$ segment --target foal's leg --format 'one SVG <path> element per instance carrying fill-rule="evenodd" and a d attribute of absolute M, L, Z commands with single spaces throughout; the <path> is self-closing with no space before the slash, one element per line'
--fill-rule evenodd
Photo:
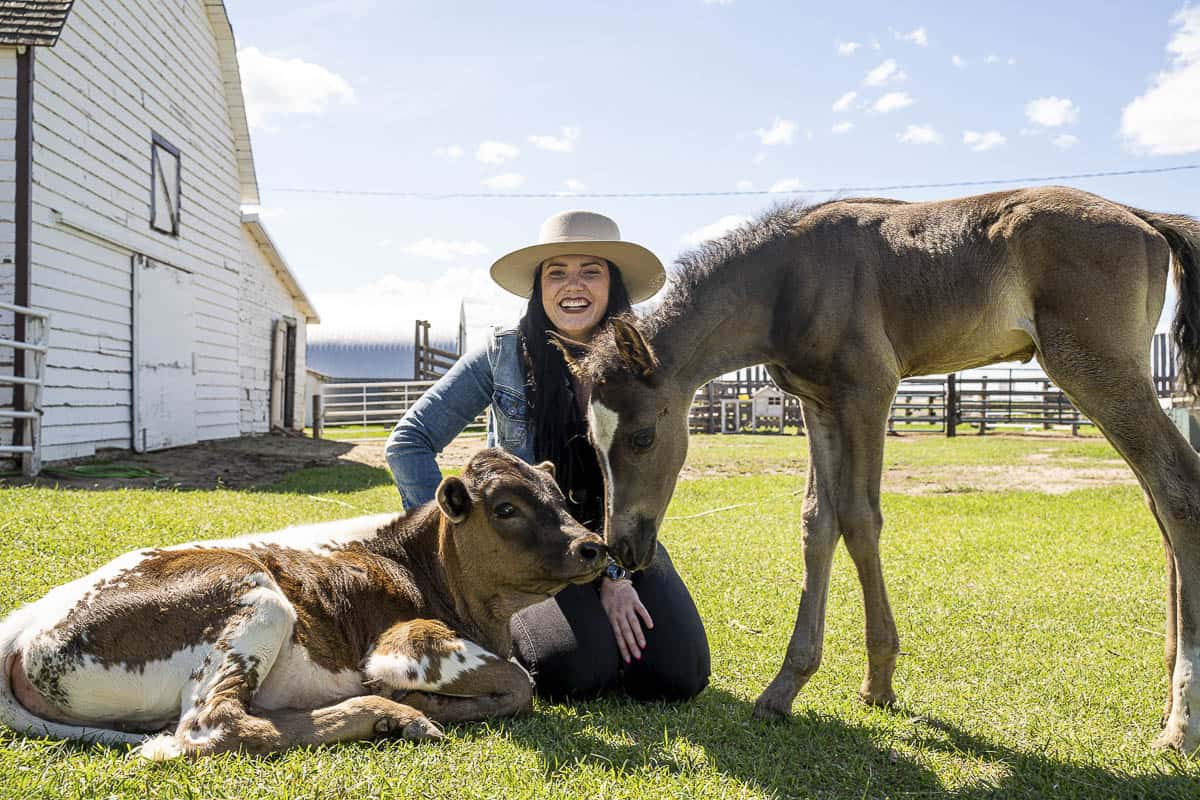
<path fill-rule="evenodd" d="M 381 693 L 390 694 L 442 723 L 456 723 L 516 714 L 531 709 L 533 688 L 531 677 L 520 665 L 502 658 L 472 642 L 462 638 L 439 620 L 418 619 L 397 624 L 381 634 L 363 667 L 368 683 Z"/>
<path fill-rule="evenodd" d="M 1168 716 L 1164 730 L 1155 745 L 1190 751 L 1200 745 L 1200 458 L 1160 409 L 1144 355 L 1081 352 L 1077 346 L 1048 347 L 1043 341 L 1043 363 L 1048 373 L 1097 425 L 1135 471 L 1150 497 L 1151 507 L 1165 534 L 1168 556 L 1168 591 L 1175 591 L 1168 603 L 1167 657 L 1174 651 Z"/>
<path fill-rule="evenodd" d="M 871 705 L 890 706 L 896 701 L 891 681 L 899 651 L 899 638 L 885 587 L 879 550 L 882 517 L 879 497 L 886 424 L 895 390 L 895 386 L 858 390 L 839 405 L 844 452 L 838 486 L 838 521 L 844 542 L 856 568 L 863 594 L 868 667 L 860 691 L 861 700 Z"/>
<path fill-rule="evenodd" d="M 787 716 L 797 693 L 819 668 L 822 652 L 826 605 L 831 566 L 838 535 L 835 489 L 842 451 L 836 417 L 830 410 L 805 400 L 802 411 L 809 442 L 810 460 L 802 518 L 802 545 L 805 570 L 796 622 L 781 669 L 754 705 L 754 716 L 761 719 L 775 719 Z"/>

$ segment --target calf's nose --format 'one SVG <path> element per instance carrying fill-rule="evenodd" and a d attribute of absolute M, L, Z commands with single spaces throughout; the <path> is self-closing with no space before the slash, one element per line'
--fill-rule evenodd
<path fill-rule="evenodd" d="M 572 545 L 575 554 L 585 565 L 592 566 L 597 564 L 606 557 L 607 549 L 601 539 L 593 533 L 579 538 Z"/>

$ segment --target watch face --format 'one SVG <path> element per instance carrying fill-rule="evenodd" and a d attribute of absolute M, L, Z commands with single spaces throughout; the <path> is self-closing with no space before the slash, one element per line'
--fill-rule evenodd
<path fill-rule="evenodd" d="M 618 564 L 612 563 L 605 568 L 605 576 L 612 580 L 620 580 L 626 577 L 626 570 Z"/>

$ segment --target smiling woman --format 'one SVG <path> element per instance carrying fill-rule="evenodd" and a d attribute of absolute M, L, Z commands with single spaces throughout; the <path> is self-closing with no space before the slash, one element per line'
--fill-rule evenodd
<path fill-rule="evenodd" d="M 497 331 L 486 348 L 463 358 L 415 404 L 392 432 L 386 454 L 406 509 L 430 500 L 441 476 L 434 457 L 487 406 L 492 406 L 487 441 L 531 463 L 551 461 L 573 517 L 593 531 L 603 531 L 605 519 L 605 485 L 584 417 L 591 386 L 572 377 L 553 337 L 587 343 L 606 321 L 654 294 L 666 281 L 660 260 L 644 247 L 621 239 L 618 227 L 610 218 L 589 211 L 568 211 L 544 222 L 538 243 L 509 253 L 494 264 L 490 275 L 503 288 L 530 301 L 517 329 Z M 688 699 L 705 687 L 709 673 L 709 652 L 703 625 L 687 590 L 660 543 L 656 559 L 643 571 L 629 575 L 614 564 L 598 584 L 574 587 L 513 617 L 514 652 L 535 677 L 538 692 L 545 696 L 588 696 L 615 688 L 641 699 Z"/>

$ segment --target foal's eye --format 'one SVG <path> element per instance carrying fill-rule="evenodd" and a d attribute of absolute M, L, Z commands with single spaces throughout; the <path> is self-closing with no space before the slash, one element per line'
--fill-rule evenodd
<path fill-rule="evenodd" d="M 499 518 L 507 518 L 512 517 L 516 512 L 516 507 L 512 504 L 507 502 L 503 502 L 495 506 L 494 511 L 495 516 Z"/>
<path fill-rule="evenodd" d="M 633 433 L 630 438 L 630 442 L 633 449 L 637 452 L 642 452 L 649 449 L 653 445 L 655 438 L 655 432 L 653 428 L 646 428 Z"/>

